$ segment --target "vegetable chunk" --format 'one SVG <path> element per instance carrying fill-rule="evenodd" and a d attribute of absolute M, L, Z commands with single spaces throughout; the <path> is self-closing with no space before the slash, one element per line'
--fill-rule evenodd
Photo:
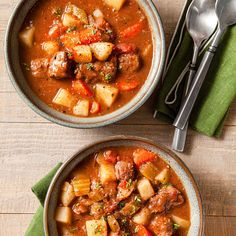
<path fill-rule="evenodd" d="M 116 100 L 118 96 L 119 90 L 115 87 L 109 85 L 101 84 L 97 84 L 95 88 L 95 92 L 97 99 L 104 103 L 107 107 L 111 107 L 112 105 Z"/>
<path fill-rule="evenodd" d="M 75 99 L 73 95 L 68 91 L 65 89 L 61 89 L 63 88 L 59 89 L 56 95 L 53 100 L 53 103 L 70 108 L 74 105 L 75 101 Z"/>
<path fill-rule="evenodd" d="M 74 60 L 78 63 L 88 63 L 92 62 L 92 55 L 91 48 L 89 46 L 83 45 L 78 46 L 74 47 Z"/>
<path fill-rule="evenodd" d="M 137 224 L 146 225 L 148 224 L 151 217 L 151 213 L 148 208 L 142 208 L 140 212 L 139 212 L 133 216 L 133 221 Z"/>
<path fill-rule="evenodd" d="M 152 197 L 155 194 L 152 186 L 148 179 L 144 178 L 142 178 L 142 179 L 138 181 L 137 186 L 137 188 L 141 197 L 143 201 L 145 201 Z"/>
<path fill-rule="evenodd" d="M 175 215 L 172 215 L 171 217 L 172 219 L 175 223 L 176 224 L 181 228 L 185 229 L 189 228 L 190 224 L 190 221 L 184 219 Z"/>
<path fill-rule="evenodd" d="M 57 207 L 55 215 L 55 220 L 58 222 L 66 224 L 71 224 L 72 217 L 72 213 L 71 208 L 67 207 Z"/>
<path fill-rule="evenodd" d="M 105 0 L 105 3 L 113 8 L 118 11 L 119 11 L 125 2 L 127 0 Z"/>
<path fill-rule="evenodd" d="M 66 14 L 70 14 L 74 16 L 78 23 L 83 24 L 88 24 L 88 20 L 86 12 L 82 9 L 77 7 L 78 6 L 69 3 L 66 8 L 65 10 Z M 70 25 L 65 25 L 68 26 L 72 26 Z"/>
<path fill-rule="evenodd" d="M 88 178 L 84 178 L 86 179 L 73 179 L 72 181 L 72 185 L 74 189 L 75 194 L 77 197 L 85 195 L 88 195 L 90 191 L 90 179 Z"/>
<path fill-rule="evenodd" d="M 163 184 L 167 184 L 169 181 L 170 174 L 169 169 L 166 168 L 160 172 L 156 177 L 155 180 Z"/>
<path fill-rule="evenodd" d="M 75 107 L 74 105 L 73 112 L 74 114 L 80 116 L 86 117 L 90 114 L 89 113 L 90 104 L 88 100 L 79 100 L 77 104 L 76 105 Z"/>
<path fill-rule="evenodd" d="M 19 34 L 19 38 L 22 43 L 26 46 L 28 47 L 32 47 L 34 42 L 35 27 L 27 27 L 27 28 L 20 32 Z"/>
<path fill-rule="evenodd" d="M 63 205 L 63 206 L 68 207 L 73 200 L 74 200 L 75 196 L 74 190 L 72 185 L 67 182 L 65 182 L 62 187 L 61 197 L 61 201 Z"/>
<path fill-rule="evenodd" d="M 47 41 L 43 43 L 42 44 L 42 49 L 49 55 L 53 55 L 59 51 L 59 47 L 58 42 L 54 41 Z"/>
<path fill-rule="evenodd" d="M 114 45 L 111 43 L 101 42 L 97 42 L 99 43 L 94 43 L 90 45 L 92 51 L 94 55 L 98 60 L 103 61 L 107 60 L 107 59 L 110 55 L 112 52 Z"/>
<path fill-rule="evenodd" d="M 100 167 L 99 171 L 100 179 L 100 180 L 103 185 L 109 182 L 116 181 L 115 169 L 113 164 L 101 164 Z"/>
<path fill-rule="evenodd" d="M 107 236 L 107 224 L 105 220 L 89 220 L 91 221 L 86 221 L 86 226 L 87 236 Z"/>

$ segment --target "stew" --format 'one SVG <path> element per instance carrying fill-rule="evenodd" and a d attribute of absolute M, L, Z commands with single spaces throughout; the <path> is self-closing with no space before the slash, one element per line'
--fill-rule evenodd
<path fill-rule="evenodd" d="M 84 117 L 100 116 L 115 111 L 129 102 L 139 92 L 147 77 L 152 63 L 152 41 L 150 28 L 146 17 L 135 0 L 74 0 L 70 2 L 66 0 L 41 0 L 35 5 L 26 18 L 19 35 L 20 45 L 20 59 L 24 73 L 30 86 L 40 99 L 53 108 L 66 114 Z"/>
<path fill-rule="evenodd" d="M 55 218 L 58 227 L 59 235 L 66 236 L 133 236 L 169 236 L 173 235 L 186 236 L 190 226 L 190 209 L 188 199 L 182 183 L 174 171 L 156 154 L 142 148 L 128 147 L 113 147 L 102 150 L 90 156 L 80 164 L 63 184 L 55 214 Z"/>

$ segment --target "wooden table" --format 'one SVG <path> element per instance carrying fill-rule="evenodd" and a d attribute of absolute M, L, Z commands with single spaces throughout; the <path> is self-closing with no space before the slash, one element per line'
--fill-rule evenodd
<path fill-rule="evenodd" d="M 142 136 L 164 144 L 170 147 L 174 127 L 152 119 L 153 107 L 151 100 L 137 112 L 126 120 L 102 129 L 80 130 L 65 128 L 51 123 L 37 115 L 24 104 L 16 93 L 8 78 L 4 64 L 3 50 L 4 32 L 11 12 L 17 0 L 0 0 L 0 43 L 1 47 L 0 60 L 0 164 L 0 236 L 23 235 L 31 219 L 39 204 L 30 189 L 33 184 L 42 177 L 57 163 L 64 160 L 84 145 L 106 136 L 124 134 Z M 190 168 L 199 183 L 204 202 L 206 217 L 206 236 L 231 236 L 236 235 L 236 114 L 236 104 L 234 104 L 227 120 L 223 135 L 221 139 L 208 138 L 193 131 L 189 132 L 186 154 L 179 154 Z M 160 0 L 158 6 L 164 22 L 167 35 L 168 42 L 177 22 L 184 0 Z"/>

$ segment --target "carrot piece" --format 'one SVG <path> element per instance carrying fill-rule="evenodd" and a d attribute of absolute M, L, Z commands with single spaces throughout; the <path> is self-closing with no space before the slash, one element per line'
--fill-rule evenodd
<path fill-rule="evenodd" d="M 86 45 L 101 41 L 102 39 L 101 33 L 100 30 L 99 30 L 95 28 L 89 28 L 84 30 L 80 32 L 79 31 L 80 44 L 82 45 Z"/>
<path fill-rule="evenodd" d="M 130 91 L 136 89 L 139 85 L 140 83 L 139 82 L 135 80 L 129 81 L 123 81 L 125 80 L 118 82 L 118 86 L 119 90 L 124 91 Z"/>
<path fill-rule="evenodd" d="M 59 37 L 66 31 L 67 27 L 63 26 L 62 23 L 58 23 L 58 24 L 52 26 L 49 31 L 48 34 L 49 38 L 51 39 L 55 39 Z"/>
<path fill-rule="evenodd" d="M 93 96 L 93 93 L 92 92 L 86 83 L 81 80 L 75 80 L 73 81 L 72 82 L 72 88 L 73 92 L 77 93 L 81 96 L 85 97 L 89 97 Z"/>
<path fill-rule="evenodd" d="M 144 20 L 140 20 L 139 22 L 127 28 L 120 33 L 121 37 L 124 38 L 128 38 L 137 36 L 143 29 L 144 27 Z"/>
<path fill-rule="evenodd" d="M 93 101 L 91 106 L 90 113 L 92 114 L 96 114 L 100 112 L 101 108 L 100 104 L 98 102 L 94 101 Z"/>
<path fill-rule="evenodd" d="M 144 149 L 139 149 L 135 150 L 133 154 L 134 160 L 134 162 L 138 168 L 142 165 L 148 162 L 151 162 L 155 160 L 156 159 L 156 155 L 153 153 Z"/>
<path fill-rule="evenodd" d="M 135 236 L 152 236 L 151 232 L 150 232 L 142 225 L 138 225 L 138 227 L 137 225 L 135 229 L 138 231 L 135 233 Z"/>

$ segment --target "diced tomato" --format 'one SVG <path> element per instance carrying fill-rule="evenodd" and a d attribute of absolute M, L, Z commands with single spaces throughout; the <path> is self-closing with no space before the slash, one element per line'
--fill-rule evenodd
<path fill-rule="evenodd" d="M 98 102 L 94 101 L 93 101 L 91 106 L 90 113 L 92 114 L 96 114 L 100 112 L 101 108 L 100 104 Z"/>
<path fill-rule="evenodd" d="M 112 150 L 108 150 L 104 152 L 104 157 L 106 161 L 111 163 L 114 164 L 117 162 L 117 158 L 118 156 L 117 152 L 116 152 Z"/>
<path fill-rule="evenodd" d="M 140 20 L 139 22 L 127 28 L 120 33 L 121 37 L 124 38 L 128 38 L 137 36 L 143 29 L 144 27 L 144 20 Z"/>
<path fill-rule="evenodd" d="M 66 31 L 67 27 L 63 26 L 62 23 L 58 23 L 58 24 L 53 25 L 50 29 L 48 33 L 48 35 L 51 39 L 55 39 L 59 37 Z"/>
<path fill-rule="evenodd" d="M 136 45 L 129 43 L 130 44 L 125 43 L 121 43 L 117 45 L 116 46 L 114 50 L 119 54 L 133 53 L 136 52 L 137 49 Z"/>
<path fill-rule="evenodd" d="M 102 40 L 101 31 L 95 28 L 89 28 L 84 30 L 80 32 L 79 31 L 80 44 L 83 45 L 87 45 L 93 43 L 98 42 Z"/>
<path fill-rule="evenodd" d="M 127 187 L 127 183 L 129 183 L 125 180 L 121 180 L 121 181 L 118 186 L 120 187 L 118 188 L 121 188 L 126 189 Z"/>
<path fill-rule="evenodd" d="M 156 159 L 156 155 L 153 153 L 144 149 L 139 149 L 135 150 L 133 154 L 134 160 L 134 162 L 138 168 L 142 165 L 148 162 L 151 162 L 155 160 Z"/>
<path fill-rule="evenodd" d="M 152 236 L 152 233 L 146 229 L 143 225 L 137 225 L 139 226 L 135 226 L 137 227 L 135 228 L 137 232 L 136 231 L 135 236 Z"/>
<path fill-rule="evenodd" d="M 136 89 L 139 85 L 140 84 L 137 80 L 133 80 L 127 81 L 123 80 L 123 81 L 118 82 L 118 86 L 119 90 L 124 91 L 130 91 Z"/>
<path fill-rule="evenodd" d="M 84 81 L 80 80 L 76 80 L 72 81 L 72 88 L 73 92 L 77 93 L 81 96 L 85 97 L 89 97 L 93 96 L 93 94 L 89 87 L 88 86 Z"/>

